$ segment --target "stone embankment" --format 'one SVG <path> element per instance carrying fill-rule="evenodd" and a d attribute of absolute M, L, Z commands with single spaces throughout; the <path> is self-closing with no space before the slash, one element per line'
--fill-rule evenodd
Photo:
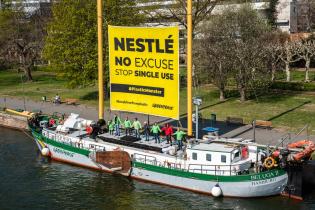
<path fill-rule="evenodd" d="M 0 112 L 0 126 L 16 129 L 19 129 L 28 130 L 27 119 L 28 118 L 20 116 L 12 115 Z"/>

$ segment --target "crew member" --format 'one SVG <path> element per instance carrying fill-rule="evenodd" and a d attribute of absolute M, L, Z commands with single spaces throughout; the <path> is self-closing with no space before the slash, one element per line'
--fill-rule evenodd
<path fill-rule="evenodd" d="M 172 146 L 172 139 L 171 139 L 173 134 L 173 130 L 172 126 L 170 126 L 167 122 L 163 128 L 162 127 L 162 132 L 163 130 L 166 136 L 167 144 L 170 144 L 170 142 Z"/>
<path fill-rule="evenodd" d="M 140 138 L 140 134 L 139 131 L 142 127 L 141 124 L 137 118 L 136 117 L 134 123 L 133 121 L 133 126 L 135 130 L 135 134 L 136 138 Z"/>
<path fill-rule="evenodd" d="M 157 142 L 160 143 L 160 139 L 159 134 L 161 131 L 159 125 L 158 126 L 156 122 L 155 122 L 151 129 L 151 131 L 153 134 L 155 141 L 156 144 Z"/>
<path fill-rule="evenodd" d="M 108 126 L 109 134 L 112 135 L 114 134 L 114 130 L 115 124 L 113 121 L 109 120 L 108 122 Z"/>
<path fill-rule="evenodd" d="M 143 125 L 145 137 L 145 141 L 149 141 L 150 129 L 150 127 L 148 123 L 146 122 L 144 122 L 144 127 Z"/>
<path fill-rule="evenodd" d="M 128 118 L 128 116 L 124 122 L 125 132 L 126 136 L 129 135 L 130 135 L 131 131 L 131 125 L 132 127 L 131 122 Z"/>
<path fill-rule="evenodd" d="M 182 140 L 183 142 L 183 138 L 186 133 L 180 130 L 180 128 L 178 128 L 176 132 L 173 134 L 176 136 L 176 140 L 178 145 L 178 149 L 181 150 L 182 150 L 183 145 Z"/>
<path fill-rule="evenodd" d="M 117 115 L 116 113 L 114 116 L 114 121 L 113 119 L 115 126 L 115 136 L 120 136 L 120 130 L 121 120 Z"/>

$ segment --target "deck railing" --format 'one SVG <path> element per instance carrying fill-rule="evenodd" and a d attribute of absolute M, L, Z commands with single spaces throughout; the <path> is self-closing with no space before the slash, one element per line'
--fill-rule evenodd
<path fill-rule="evenodd" d="M 57 142 L 68 145 L 74 147 L 82 149 L 85 149 L 91 151 L 106 151 L 105 147 L 100 145 L 95 145 L 97 144 L 90 143 L 87 145 L 86 145 L 79 141 L 80 142 L 73 142 L 71 139 L 71 137 L 67 137 L 60 135 L 55 134 L 57 133 L 48 132 L 50 131 L 46 130 L 42 132 L 45 137 Z M 46 134 L 46 135 L 44 134 L 45 132 Z M 56 137 L 58 136 L 59 138 Z"/>
<path fill-rule="evenodd" d="M 179 163 L 174 163 L 166 161 L 162 162 L 161 161 L 157 161 L 156 157 L 148 155 L 146 155 L 135 153 L 133 156 L 133 161 L 156 166 L 173 169 L 179 170 L 183 170 L 189 172 L 197 173 L 201 174 L 218 175 L 223 175 L 227 176 L 238 175 L 245 172 L 249 172 L 245 170 L 242 171 L 242 166 L 245 166 L 245 164 L 231 165 L 216 165 L 194 164 L 190 164 L 186 165 Z"/>

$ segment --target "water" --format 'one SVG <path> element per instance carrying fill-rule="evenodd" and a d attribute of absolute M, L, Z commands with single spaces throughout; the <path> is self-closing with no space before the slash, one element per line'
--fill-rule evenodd
<path fill-rule="evenodd" d="M 280 196 L 267 198 L 253 199 L 225 198 L 215 198 L 190 192 L 152 184 L 140 182 L 116 175 L 112 175 L 69 165 L 49 160 L 40 156 L 33 141 L 23 133 L 3 128 L 0 127 L 0 210 L 15 209 L 45 210 L 52 209 L 89 209 L 93 210 L 106 209 L 206 209 L 268 210 L 275 209 L 279 210 L 315 209 L 315 192 L 311 195 L 303 202 L 291 200 Z"/>

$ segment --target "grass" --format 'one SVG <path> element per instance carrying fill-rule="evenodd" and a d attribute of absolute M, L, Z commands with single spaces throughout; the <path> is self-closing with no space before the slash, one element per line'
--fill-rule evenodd
<path fill-rule="evenodd" d="M 237 98 L 233 98 L 223 103 L 202 110 L 202 115 L 206 118 L 210 118 L 210 113 L 216 113 L 219 120 L 225 120 L 227 116 L 234 117 L 242 117 L 246 123 L 251 123 L 253 119 L 264 120 L 270 120 L 273 122 L 273 126 L 285 129 L 286 130 L 296 131 L 302 128 L 305 124 L 309 124 L 314 131 L 315 127 L 315 95 L 308 95 L 301 93 L 300 94 L 272 92 L 253 100 L 252 99 L 242 103 Z"/>
<path fill-rule="evenodd" d="M 57 77 L 53 72 L 34 71 L 33 74 L 34 82 L 23 82 L 22 84 L 21 74 L 19 74 L 15 71 L 5 71 L 1 70 L 0 73 L 0 95 L 3 95 L 17 97 L 25 97 L 32 100 L 36 101 L 40 101 L 42 96 L 46 96 L 49 101 L 58 93 L 63 99 L 68 98 L 74 98 L 79 99 L 80 103 L 82 103 L 93 106 L 97 106 L 97 85 L 93 86 L 81 88 L 77 88 L 73 89 L 66 88 L 66 81 Z"/>
<path fill-rule="evenodd" d="M 306 124 L 310 124 L 312 130 L 315 130 L 315 93 L 298 92 L 271 92 L 257 98 L 249 100 L 243 103 L 239 101 L 237 96 L 233 95 L 226 101 L 222 103 L 219 102 L 219 93 L 217 89 L 211 85 L 207 85 L 197 89 L 193 89 L 193 96 L 199 96 L 203 99 L 203 103 L 201 113 L 204 118 L 209 119 L 211 114 L 214 113 L 217 115 L 217 119 L 224 120 L 228 117 L 242 117 L 246 123 L 250 123 L 254 119 L 268 120 L 272 119 L 273 125 L 286 130 L 297 131 Z M 0 95 L 5 95 L 15 97 L 25 97 L 32 100 L 40 101 L 42 96 L 46 96 L 50 100 L 57 93 L 63 98 L 76 98 L 80 100 L 80 103 L 92 106 L 97 106 L 97 85 L 93 86 L 81 88 L 71 89 L 66 88 L 66 81 L 56 77 L 54 73 L 49 72 L 37 71 L 33 72 L 34 82 L 21 83 L 21 76 L 14 71 L 0 71 Z M 187 107 L 186 89 L 182 88 L 180 95 L 180 113 L 185 115 Z M 108 108 L 108 99 L 105 104 Z"/>
<path fill-rule="evenodd" d="M 305 69 L 301 68 L 299 69 L 292 69 L 291 72 L 291 81 L 296 82 L 304 82 L 305 78 Z M 277 81 L 278 80 L 285 81 L 286 79 L 286 75 L 284 71 L 279 71 L 276 76 Z M 311 81 L 315 81 L 315 69 L 310 69 L 309 74 L 309 78 Z"/>

